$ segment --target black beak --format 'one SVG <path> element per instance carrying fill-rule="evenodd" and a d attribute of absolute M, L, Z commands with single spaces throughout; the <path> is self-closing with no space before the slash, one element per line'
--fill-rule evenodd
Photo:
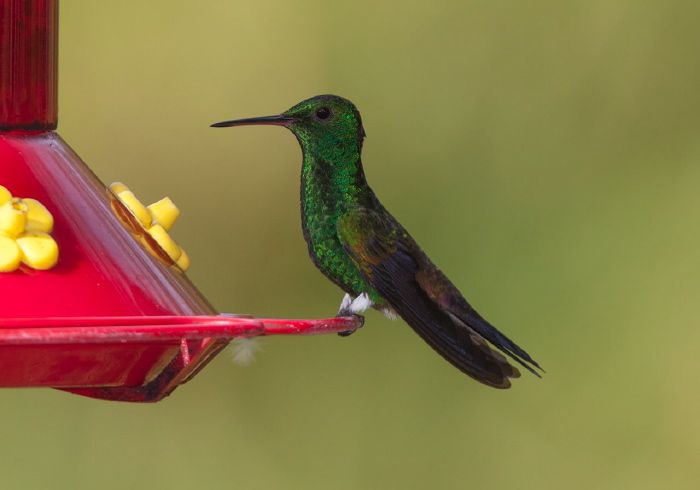
<path fill-rule="evenodd" d="M 282 115 L 278 115 L 274 116 L 258 117 L 219 122 L 211 125 L 211 127 L 226 127 L 248 125 L 275 125 L 288 127 L 294 122 L 293 118 Z"/>

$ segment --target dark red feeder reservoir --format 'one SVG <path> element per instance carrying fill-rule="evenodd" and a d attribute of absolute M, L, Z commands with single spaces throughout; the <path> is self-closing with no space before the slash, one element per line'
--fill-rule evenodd
<path fill-rule="evenodd" d="M 13 197 L 5 212 L 23 214 L 24 205 L 39 202 L 54 219 L 51 231 L 32 232 L 28 220 L 25 228 L 5 216 L 0 205 L 0 241 L 22 243 L 22 239 L 41 237 L 38 253 L 46 252 L 44 244 L 56 244 L 59 259 L 48 269 L 42 259 L 32 260 L 34 251 L 20 247 L 22 259 L 17 267 L 0 273 L 0 387 L 53 387 L 90 397 L 135 402 L 158 401 L 194 375 L 232 339 L 275 334 L 316 334 L 354 330 L 359 325 L 353 317 L 322 320 L 274 320 L 219 314 L 191 283 L 181 268 L 149 234 L 132 211 L 96 177 L 57 133 L 57 52 L 58 2 L 54 0 L 0 0 L 0 183 Z M 7 250 L 0 247 L 0 263 L 14 249 L 12 243 Z"/>

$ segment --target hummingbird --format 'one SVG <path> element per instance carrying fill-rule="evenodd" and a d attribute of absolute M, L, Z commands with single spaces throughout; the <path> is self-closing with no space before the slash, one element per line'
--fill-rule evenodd
<path fill-rule="evenodd" d="M 303 233 L 311 260 L 322 273 L 345 292 L 337 316 L 357 315 L 364 322 L 359 314 L 372 307 L 393 319 L 399 316 L 429 345 L 460 371 L 488 386 L 504 389 L 511 386 L 510 379 L 521 376 L 518 368 L 510 364 L 504 354 L 540 378 L 535 368 L 542 369 L 528 354 L 476 312 L 446 275 L 432 262 L 402 225 L 386 210 L 368 184 L 364 173 L 361 156 L 365 133 L 359 111 L 351 101 L 335 95 L 319 95 L 303 101 L 279 115 L 234 120 L 217 123 L 211 127 L 225 127 L 249 125 L 274 125 L 286 127 L 296 136 L 303 153 L 301 176 L 301 217 Z"/>

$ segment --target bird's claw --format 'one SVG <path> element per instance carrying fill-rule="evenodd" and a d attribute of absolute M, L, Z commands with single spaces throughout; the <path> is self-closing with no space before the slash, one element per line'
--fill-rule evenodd
<path fill-rule="evenodd" d="M 339 313 L 337 317 L 341 317 L 352 316 L 359 322 L 359 324 L 355 329 L 348 331 L 343 332 L 339 332 L 338 335 L 342 337 L 346 337 L 350 335 L 363 326 L 365 321 L 364 316 L 356 314 L 352 314 L 348 315 Z"/>

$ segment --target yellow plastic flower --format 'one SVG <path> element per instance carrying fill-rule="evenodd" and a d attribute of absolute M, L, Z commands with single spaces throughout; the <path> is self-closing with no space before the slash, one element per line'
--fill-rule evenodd
<path fill-rule="evenodd" d="M 184 272 L 190 265 L 189 258 L 182 248 L 171 238 L 168 232 L 180 214 L 179 210 L 171 200 L 167 197 L 148 206 L 144 206 L 124 184 L 117 182 L 110 185 L 110 189 L 131 213 L 147 233 L 149 237 L 142 237 L 142 241 L 155 256 L 164 258 L 163 253 Z M 160 250 L 154 250 L 151 244 L 154 240 Z"/>
<path fill-rule="evenodd" d="M 0 185 L 0 272 L 11 272 L 16 270 L 22 263 L 37 270 L 45 270 L 54 267 L 58 260 L 58 246 L 53 238 L 49 234 L 53 231 L 54 219 L 50 212 L 38 201 L 34 199 L 22 199 L 14 196 L 4 187 Z"/>

